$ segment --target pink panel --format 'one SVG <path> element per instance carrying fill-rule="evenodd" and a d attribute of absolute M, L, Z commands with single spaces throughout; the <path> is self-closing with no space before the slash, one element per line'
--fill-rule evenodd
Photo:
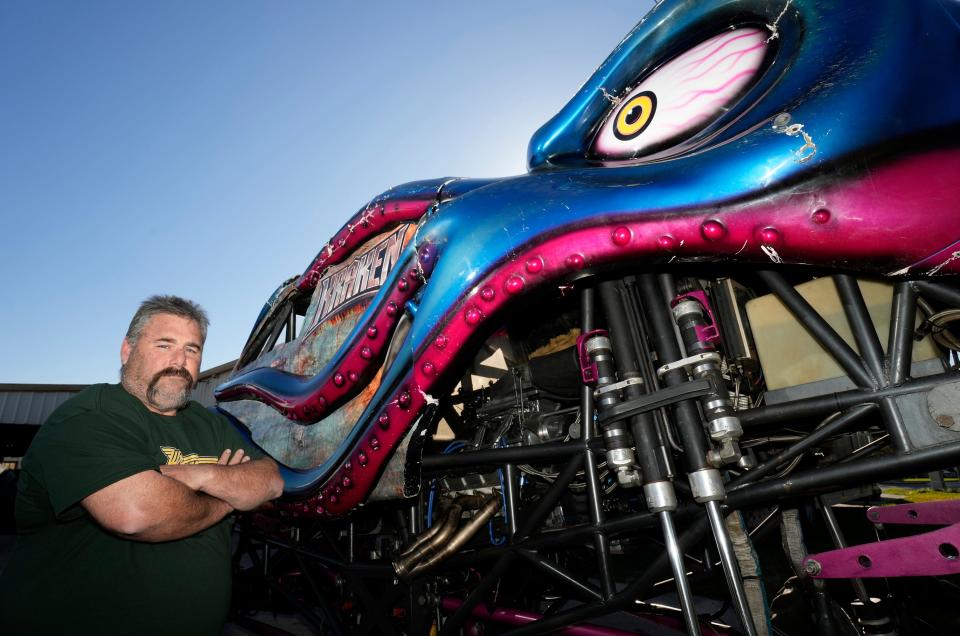
<path fill-rule="evenodd" d="M 806 569 L 815 578 L 826 579 L 948 575 L 960 573 L 960 523 L 935 531 L 904 538 L 893 539 L 810 555 L 804 561 Z"/>
<path fill-rule="evenodd" d="M 588 624 L 577 625 L 563 628 L 554 633 L 568 636 L 627 636 L 649 634 L 664 634 L 663 627 L 682 630 L 683 623 L 668 616 L 656 615 L 652 614 L 641 618 L 656 624 L 650 631 L 629 631 Z M 525 625 L 541 619 L 542 615 L 525 610 L 497 607 L 489 609 L 482 603 L 474 607 L 472 611 L 472 616 L 485 621 L 495 622 L 512 625 Z M 441 609 L 447 613 L 453 613 L 464 603 L 461 599 L 447 596 L 441 599 Z M 701 625 L 702 633 L 706 636 L 712 635 L 721 636 L 729 633 L 718 630 L 708 625 Z"/>
<path fill-rule="evenodd" d="M 867 518 L 875 523 L 931 525 L 946 525 L 960 523 L 960 500 L 945 500 L 872 507 L 867 510 Z"/>
<path fill-rule="evenodd" d="M 395 225 L 406 222 L 417 222 L 436 201 L 435 196 L 428 199 L 410 200 L 393 200 L 379 201 L 372 203 L 352 217 L 325 246 L 297 282 L 297 287 L 302 291 L 310 291 L 316 286 L 323 271 L 326 267 L 339 263 L 352 253 L 354 249 L 379 233 Z"/>
<path fill-rule="evenodd" d="M 394 288 L 380 303 L 380 311 L 353 342 L 348 343 L 341 363 L 338 367 L 326 370 L 325 375 L 314 377 L 311 390 L 303 395 L 277 395 L 252 382 L 239 382 L 217 392 L 216 396 L 219 401 L 251 399 L 267 403 L 290 420 L 311 423 L 318 421 L 356 395 L 364 385 L 374 377 L 386 353 L 391 336 L 403 313 L 404 304 L 413 297 L 429 276 L 435 261 L 435 249 L 430 245 L 422 245 L 416 254 L 415 263 L 405 262 L 397 266 L 410 268 L 405 274 L 399 277 Z"/>

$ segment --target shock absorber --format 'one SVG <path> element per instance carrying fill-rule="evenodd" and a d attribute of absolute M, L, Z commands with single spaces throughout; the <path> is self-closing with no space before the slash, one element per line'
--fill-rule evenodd
<path fill-rule="evenodd" d="M 735 413 L 721 370 L 721 359 L 715 345 L 720 336 L 707 297 L 703 291 L 693 291 L 676 296 L 671 303 L 673 314 L 689 357 L 678 362 L 690 368 L 691 375 L 696 379 L 708 379 L 713 387 L 711 391 L 700 398 L 709 436 L 716 446 L 707 453 L 708 462 L 716 467 L 736 462 L 741 459 L 739 440 L 743 432 L 741 424 Z"/>
<path fill-rule="evenodd" d="M 710 461 L 711 457 L 697 405 L 691 401 L 682 401 L 673 407 L 675 424 L 683 440 L 685 462 L 692 493 L 696 502 L 704 506 L 718 550 L 730 594 L 745 633 L 749 636 L 757 635 L 734 549 L 725 525 L 720 505 L 726 494 L 722 476 Z M 672 290 L 673 278 L 665 274 L 658 280 L 653 274 L 644 274 L 639 277 L 641 298 L 651 327 L 650 333 L 656 352 L 665 365 L 657 372 L 667 386 L 677 386 L 690 380 L 683 370 L 693 362 L 711 357 L 718 361 L 719 357 L 713 349 L 684 359 L 679 346 L 666 302 L 668 298 L 677 296 L 675 291 L 665 292 L 660 283 Z M 681 326 L 681 332 L 695 325 L 687 318 Z M 681 317 L 686 317 L 686 311 L 681 311 Z M 694 328 L 694 341 L 698 339 Z"/>
<path fill-rule="evenodd" d="M 648 510 L 658 516 L 680 603 L 687 634 L 697 636 L 701 633 L 692 594 L 672 517 L 678 504 L 673 482 L 673 470 L 665 444 L 657 430 L 656 421 L 650 413 L 641 413 L 630 417 L 629 422 L 636 446 L 636 458 L 643 481 L 643 490 Z M 599 284 L 599 291 L 610 331 L 608 343 L 612 351 L 610 364 L 614 365 L 623 386 L 623 397 L 628 401 L 640 398 L 652 390 L 653 376 L 651 372 L 644 381 L 640 360 L 644 354 L 640 343 L 644 342 L 641 312 L 635 301 L 631 304 L 631 293 L 624 281 L 609 281 Z M 617 395 L 607 390 L 612 399 L 604 404 L 613 404 Z"/>
<path fill-rule="evenodd" d="M 596 330 L 581 335 L 578 339 L 578 352 L 585 383 L 595 385 L 594 394 L 597 408 L 602 411 L 619 402 L 618 392 L 623 387 L 617 381 L 610 340 L 606 331 Z M 615 474 L 619 484 L 625 487 L 635 487 L 641 484 L 641 476 L 633 449 L 633 440 L 622 420 L 604 425 L 603 434 L 607 465 Z"/>

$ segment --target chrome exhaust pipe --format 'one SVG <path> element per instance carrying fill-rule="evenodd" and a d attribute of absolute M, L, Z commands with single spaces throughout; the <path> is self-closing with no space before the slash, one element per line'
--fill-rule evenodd
<path fill-rule="evenodd" d="M 455 499 L 451 505 L 444 510 L 442 522 L 438 522 L 425 532 L 394 561 L 394 568 L 398 576 L 405 579 L 413 575 L 411 570 L 417 563 L 433 554 L 438 550 L 440 545 L 450 540 L 457 530 L 463 510 L 478 508 L 483 502 L 483 497 L 475 495 L 463 495 Z"/>
<path fill-rule="evenodd" d="M 413 577 L 437 565 L 442 561 L 459 551 L 477 532 L 485 524 L 501 509 L 501 497 L 496 494 L 487 499 L 481 508 L 445 545 L 440 542 L 436 543 L 437 549 L 411 568 L 408 576 Z"/>

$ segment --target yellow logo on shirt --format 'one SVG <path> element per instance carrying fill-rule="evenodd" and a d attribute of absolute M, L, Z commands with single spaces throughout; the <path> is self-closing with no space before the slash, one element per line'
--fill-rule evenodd
<path fill-rule="evenodd" d="M 167 465 L 186 465 L 209 464 L 216 464 L 219 458 L 215 456 L 202 456 L 196 453 L 185 454 L 179 449 L 172 447 L 161 447 L 161 451 L 167 458 Z"/>

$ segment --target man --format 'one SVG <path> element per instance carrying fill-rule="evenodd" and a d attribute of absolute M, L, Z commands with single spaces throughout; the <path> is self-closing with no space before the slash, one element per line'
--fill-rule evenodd
<path fill-rule="evenodd" d="M 19 536 L 10 561 L 0 580 L 0 634 L 220 634 L 227 613 L 230 595 L 229 515 L 236 510 L 250 510 L 282 494 L 282 482 L 275 463 L 268 458 L 252 459 L 257 453 L 226 419 L 188 400 L 197 379 L 208 321 L 200 306 L 175 296 L 154 296 L 142 304 L 133 319 L 121 347 L 121 385 L 92 385 L 57 409 L 41 428 L 24 459 L 16 505 Z"/>

